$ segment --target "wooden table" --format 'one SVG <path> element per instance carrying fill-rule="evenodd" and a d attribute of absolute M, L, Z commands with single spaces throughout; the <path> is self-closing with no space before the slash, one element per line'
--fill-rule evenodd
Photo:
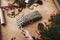
<path fill-rule="evenodd" d="M 16 20 L 18 17 L 22 16 L 23 13 L 25 16 L 26 14 L 31 12 L 34 11 L 34 10 L 30 10 L 31 9 L 25 8 L 25 9 L 23 9 L 23 11 L 17 16 L 15 18 L 11 18 L 7 16 L 7 13 L 5 13 L 5 18 L 6 18 L 6 26 L 3 26 L 1 25 L 1 32 L 2 34 L 1 35 L 3 35 L 1 36 L 2 37 L 2 40 L 10 40 L 10 38 L 15 35 L 17 37 L 16 40 L 28 40 L 23 36 L 23 34 L 20 32 L 20 30 L 18 30 L 18 27 L 20 27 L 17 25 Z M 51 14 L 55 13 L 56 14 L 58 11 L 53 1 L 53 0 L 42 0 L 43 1 L 43 5 L 39 5 L 37 8 L 34 9 L 39 11 L 43 18 L 41 21 L 35 22 L 35 23 L 31 24 L 30 25 L 23 27 L 24 29 L 28 30 L 31 35 L 37 37 L 37 33 L 36 33 L 38 30 L 37 30 L 38 23 L 42 22 L 41 23 L 47 22 L 48 23 L 49 23 L 48 20 L 50 17 Z M 17 33 L 17 35 L 15 35 Z M 17 31 L 18 30 L 18 31 Z"/>

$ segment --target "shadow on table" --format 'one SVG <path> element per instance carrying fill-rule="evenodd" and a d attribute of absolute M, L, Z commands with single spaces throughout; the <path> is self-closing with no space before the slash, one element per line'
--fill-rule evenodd
<path fill-rule="evenodd" d="M 2 40 L 1 28 L 1 23 L 0 26 L 0 40 Z"/>

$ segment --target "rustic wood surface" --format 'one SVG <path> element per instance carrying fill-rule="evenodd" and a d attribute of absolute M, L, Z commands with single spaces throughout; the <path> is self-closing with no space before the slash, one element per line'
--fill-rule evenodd
<path fill-rule="evenodd" d="M 14 35 L 16 36 L 16 40 L 28 40 L 24 37 L 23 34 L 20 32 L 20 30 L 18 30 L 18 28 L 19 26 L 17 25 L 16 20 L 18 17 L 22 16 L 23 14 L 26 15 L 28 13 L 32 12 L 32 11 L 37 10 L 40 12 L 40 14 L 42 15 L 43 19 L 41 21 L 39 21 L 24 27 L 23 27 L 24 29 L 28 30 L 31 35 L 31 36 L 39 37 L 37 36 L 37 31 L 39 31 L 37 30 L 38 23 L 42 22 L 43 24 L 44 22 L 50 23 L 48 22 L 48 20 L 50 18 L 50 15 L 54 13 L 56 14 L 58 12 L 58 9 L 56 7 L 54 3 L 53 0 L 42 0 L 43 1 L 43 5 L 39 5 L 37 8 L 34 9 L 34 10 L 30 10 L 31 9 L 25 8 L 25 9 L 23 9 L 23 11 L 19 15 L 14 18 L 11 18 L 7 16 L 7 13 L 5 13 L 5 18 L 6 18 L 6 26 L 3 26 L 1 25 L 1 32 L 2 34 L 1 34 L 2 35 L 1 38 L 2 38 L 2 40 L 10 40 L 11 37 L 13 37 Z M 15 35 L 17 33 L 17 35 Z M 5 4 L 4 4 L 5 5 Z M 18 30 L 18 31 L 17 30 Z"/>

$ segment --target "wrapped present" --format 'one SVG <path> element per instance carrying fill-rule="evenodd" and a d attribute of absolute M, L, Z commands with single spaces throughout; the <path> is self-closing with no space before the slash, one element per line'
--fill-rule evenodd
<path fill-rule="evenodd" d="M 35 12 L 32 12 L 26 15 L 23 15 L 23 16 L 16 19 L 17 21 L 18 26 L 24 26 L 36 21 L 39 21 L 37 20 L 42 19 L 42 17 L 39 13 L 38 11 L 33 11 Z"/>

